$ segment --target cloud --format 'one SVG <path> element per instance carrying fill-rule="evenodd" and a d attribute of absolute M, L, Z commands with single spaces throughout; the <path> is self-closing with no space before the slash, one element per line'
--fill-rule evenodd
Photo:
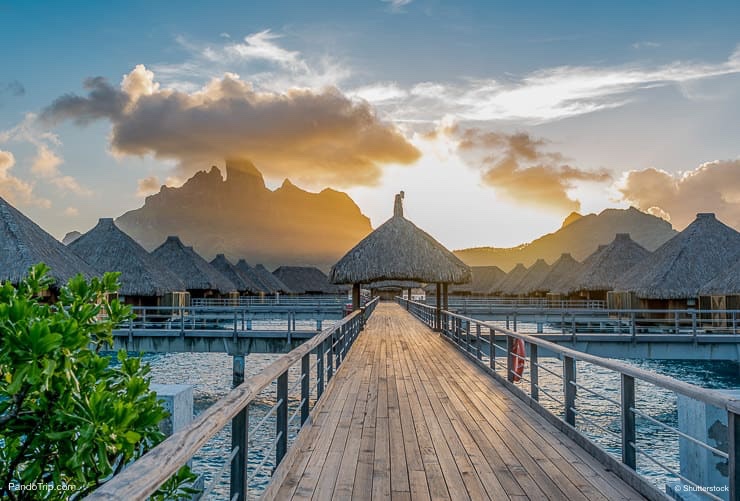
<path fill-rule="evenodd" d="M 10 172 L 16 162 L 14 155 L 8 151 L 0 150 L 0 196 L 4 198 L 14 205 L 20 205 L 27 206 L 32 205 L 42 207 L 50 207 L 50 202 L 45 199 L 35 197 L 33 193 L 33 185 L 14 176 Z"/>
<path fill-rule="evenodd" d="M 456 82 L 419 82 L 405 88 L 400 88 L 398 93 L 407 93 L 401 105 L 396 101 L 388 102 L 385 93 L 378 93 L 379 100 L 369 94 L 364 97 L 398 121 L 417 122 L 421 121 L 434 122 L 442 116 L 452 117 L 459 121 L 516 121 L 529 124 L 539 124 L 623 106 L 632 101 L 636 91 L 673 85 L 681 86 L 704 79 L 740 73 L 740 46 L 724 61 L 717 63 L 687 62 L 679 61 L 651 68 L 636 64 L 608 67 L 580 66 L 564 66 L 541 69 L 519 77 L 509 76 L 501 80 L 494 78 L 463 78 Z"/>
<path fill-rule="evenodd" d="M 610 173 L 604 170 L 594 172 L 581 169 L 568 164 L 560 153 L 546 151 L 547 141 L 533 138 L 525 133 L 507 134 L 451 125 L 427 135 L 427 139 L 442 134 L 457 142 L 457 151 L 466 162 L 481 170 L 481 178 L 484 183 L 494 189 L 499 196 L 522 205 L 538 206 L 563 212 L 580 211 L 580 202 L 570 197 L 568 193 L 579 182 L 606 182 L 612 179 Z"/>
<path fill-rule="evenodd" d="M 631 171 L 625 174 L 620 191 L 625 201 L 632 203 L 641 209 L 648 210 L 669 220 L 679 229 L 688 225 L 698 212 L 713 212 L 727 224 L 740 229 L 740 160 L 718 160 L 705 163 L 691 171 L 676 174 L 653 168 Z"/>
<path fill-rule="evenodd" d="M 402 9 L 405 6 L 411 3 L 414 0 L 382 0 L 382 2 L 390 4 L 389 7 L 392 12 L 403 12 Z"/>
<path fill-rule="evenodd" d="M 20 97 L 26 94 L 25 88 L 18 80 L 14 80 L 9 82 L 0 82 L 0 95 L 5 94 L 10 95 L 14 97 Z"/>
<path fill-rule="evenodd" d="M 158 192 L 160 188 L 160 182 L 157 176 L 150 176 L 138 180 L 137 185 L 137 189 L 136 196 L 140 197 L 144 197 Z"/>
<path fill-rule="evenodd" d="M 57 135 L 41 127 L 37 116 L 32 113 L 28 113 L 22 122 L 7 131 L 0 131 L 0 143 L 11 141 L 31 143 L 36 149 L 36 154 L 33 158 L 30 171 L 35 177 L 51 184 L 63 192 L 71 192 L 79 195 L 88 196 L 92 195 L 92 191 L 81 185 L 74 177 L 62 174 L 59 168 L 63 163 L 63 158 L 56 153 L 53 149 L 61 144 Z"/>
<path fill-rule="evenodd" d="M 79 209 L 75 207 L 67 207 L 64 211 L 64 216 L 74 217 L 79 215 Z"/>
<path fill-rule="evenodd" d="M 212 164 L 216 159 L 249 158 L 267 175 L 278 178 L 288 177 L 311 186 L 331 185 L 341 187 L 376 184 L 381 177 L 382 165 L 390 163 L 408 164 L 417 160 L 421 154 L 394 125 L 382 121 L 367 102 L 355 102 L 333 87 L 319 91 L 294 89 L 282 93 L 259 91 L 236 75 L 227 73 L 194 93 L 161 87 L 155 82 L 153 73 L 140 64 L 124 80 L 118 89 L 101 78 L 87 79 L 88 96 L 67 95 L 60 97 L 42 112 L 43 121 L 54 124 L 68 119 L 82 125 L 104 117 L 113 124 L 110 138 L 112 151 L 118 155 L 152 155 L 158 158 L 178 160 L 186 172 Z"/>
<path fill-rule="evenodd" d="M 656 42 L 648 41 L 642 41 L 640 42 L 636 42 L 632 44 L 632 48 L 636 49 L 653 48 L 657 48 L 661 46 L 661 44 Z"/>

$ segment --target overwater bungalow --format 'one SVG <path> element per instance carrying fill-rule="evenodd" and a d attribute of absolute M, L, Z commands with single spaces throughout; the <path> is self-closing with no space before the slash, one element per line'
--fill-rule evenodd
<path fill-rule="evenodd" d="M 274 275 L 261 264 L 257 264 L 254 268 L 254 272 L 259 278 L 260 282 L 270 289 L 270 294 L 282 293 L 283 294 L 289 294 L 293 292 L 287 285 Z"/>
<path fill-rule="evenodd" d="M 615 289 L 618 292 L 633 292 L 637 298 L 639 307 L 643 309 L 677 309 L 694 308 L 698 306 L 697 302 L 701 288 L 720 273 L 730 268 L 740 257 L 740 233 L 717 220 L 714 214 L 701 212 L 691 224 L 632 268 L 617 281 Z"/>
<path fill-rule="evenodd" d="M 226 297 L 237 293 L 237 287 L 228 279 L 190 247 L 186 247 L 177 236 L 168 236 L 166 241 L 151 253 L 161 265 L 169 269 L 183 281 L 187 290 L 193 298 L 202 298 L 218 296 Z"/>
<path fill-rule="evenodd" d="M 522 263 L 517 263 L 515 267 L 511 270 L 497 283 L 492 286 L 489 290 L 489 294 L 498 295 L 512 295 L 514 289 L 521 281 L 526 274 L 528 270 Z"/>
<path fill-rule="evenodd" d="M 260 275 L 255 270 L 246 260 L 242 258 L 237 261 L 235 268 L 246 277 L 250 279 L 252 283 L 258 287 L 260 295 L 270 294 L 274 294 L 271 288 L 260 279 Z"/>
<path fill-rule="evenodd" d="M 295 294 L 340 294 L 340 288 L 330 282 L 328 276 L 316 267 L 302 266 L 280 266 L 272 274 Z"/>
<path fill-rule="evenodd" d="M 224 254 L 218 254 L 210 263 L 212 266 L 227 278 L 235 285 L 238 292 L 242 295 L 258 295 L 262 290 L 260 285 L 256 283 L 248 276 L 240 270 L 226 258 Z"/>
<path fill-rule="evenodd" d="M 620 278 L 633 267 L 645 260 L 651 253 L 635 241 L 626 233 L 618 233 L 610 244 L 592 260 L 584 264 L 583 268 L 574 279 L 567 290 L 568 293 L 577 293 L 585 299 L 600 300 L 607 301 L 607 307 L 611 309 L 629 309 L 638 307 L 633 293 L 627 293 L 608 292 L 614 290 Z"/>
<path fill-rule="evenodd" d="M 119 297 L 124 303 L 139 306 L 183 306 L 189 303 L 184 282 L 175 274 L 161 264 L 138 243 L 116 226 L 112 218 L 101 218 L 95 227 L 68 244 L 70 250 L 97 270 L 121 272 L 120 281 Z"/>
<path fill-rule="evenodd" d="M 454 285 L 450 287 L 450 294 L 464 296 L 484 296 L 489 295 L 491 290 L 501 281 L 506 277 L 506 273 L 502 269 L 497 266 L 471 266 L 472 279 L 469 284 Z"/>
<path fill-rule="evenodd" d="M 725 310 L 740 310 L 740 258 L 733 265 L 717 274 L 714 278 L 701 287 L 699 293 L 699 302 L 701 310 L 710 310 L 708 317 L 702 320 L 710 320 L 712 328 L 724 328 L 732 325 L 736 329 L 740 320 L 737 316 L 732 319 L 732 314 L 728 314 Z"/>
<path fill-rule="evenodd" d="M 471 279 L 471 270 L 461 260 L 432 237 L 403 216 L 403 191 L 395 197 L 393 216 L 361 241 L 339 260 L 331 269 L 330 282 L 337 284 L 353 284 L 353 306 L 359 307 L 360 285 L 385 280 L 411 281 L 437 284 L 437 302 L 439 306 L 449 284 L 468 283 Z"/>
<path fill-rule="evenodd" d="M 50 295 L 51 300 L 55 299 L 58 288 L 79 273 L 88 279 L 100 274 L 96 269 L 87 263 L 5 200 L 0 196 L 0 282 L 8 281 L 17 285 L 27 274 L 28 270 L 31 266 L 42 262 L 51 268 L 49 274 L 54 281 Z"/>
<path fill-rule="evenodd" d="M 529 296 L 542 297 L 546 291 L 540 290 L 540 284 L 551 270 L 551 266 L 546 263 L 545 260 L 540 258 L 529 268 L 518 284 L 514 287 L 510 288 L 508 294 L 518 296 Z"/>
<path fill-rule="evenodd" d="M 570 253 L 562 253 L 560 257 L 552 264 L 550 270 L 536 288 L 542 293 L 546 294 L 548 298 L 556 301 L 560 299 L 559 294 L 557 291 L 573 280 L 574 276 L 582 269 L 582 263 L 573 258 Z"/>
<path fill-rule="evenodd" d="M 369 290 L 371 297 L 379 296 L 383 300 L 393 300 L 396 296 L 409 297 L 409 291 L 412 298 L 421 296 L 425 297 L 429 294 L 433 295 L 434 293 L 430 292 L 433 288 L 436 292 L 436 284 L 429 284 L 424 287 L 419 282 L 413 281 L 385 280 L 362 285 Z"/>

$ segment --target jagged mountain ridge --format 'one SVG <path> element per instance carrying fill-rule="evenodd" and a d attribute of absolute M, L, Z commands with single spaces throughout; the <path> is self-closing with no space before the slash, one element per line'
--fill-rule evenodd
<path fill-rule="evenodd" d="M 226 180 L 217 167 L 197 173 L 179 188 L 162 187 L 159 192 L 146 198 L 143 207 L 125 213 L 115 221 L 120 227 L 149 250 L 161 244 L 168 235 L 178 235 L 188 245 L 192 245 L 198 253 L 209 260 L 222 252 L 231 260 L 245 258 L 251 263 L 262 263 L 270 267 L 282 265 L 312 265 L 327 268 L 372 230 L 370 221 L 348 195 L 328 188 L 318 193 L 312 193 L 297 187 L 286 179 L 280 188 L 273 191 L 266 187 L 261 173 L 249 161 L 229 161 L 226 165 Z"/>
<path fill-rule="evenodd" d="M 633 207 L 627 209 L 606 209 L 600 213 L 581 216 L 571 213 L 558 231 L 541 236 L 529 243 L 510 248 L 483 247 L 464 249 L 454 251 L 457 256 L 470 266 L 498 266 L 507 272 L 520 262 L 528 266 L 532 265 L 539 257 L 551 264 L 559 258 L 562 253 L 570 253 L 577 261 L 582 261 L 597 249 L 598 245 L 611 243 L 617 233 L 629 233 L 631 238 L 647 249 L 653 251 L 677 233 L 667 221 L 640 211 Z"/>

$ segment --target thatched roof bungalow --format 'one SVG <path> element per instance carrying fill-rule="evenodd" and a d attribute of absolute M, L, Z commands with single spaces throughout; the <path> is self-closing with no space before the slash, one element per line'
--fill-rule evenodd
<path fill-rule="evenodd" d="M 736 262 L 727 269 L 720 271 L 716 276 L 701 287 L 699 292 L 701 296 L 740 296 L 740 258 Z"/>
<path fill-rule="evenodd" d="M 509 295 L 514 293 L 509 291 L 513 291 L 516 286 L 520 283 L 522 279 L 526 274 L 528 270 L 522 263 L 517 263 L 515 267 L 511 270 L 497 283 L 493 285 L 489 291 L 490 294 L 494 294 Z"/>
<path fill-rule="evenodd" d="M 395 196 L 394 215 L 361 241 L 339 260 L 331 269 L 330 282 L 337 284 L 353 284 L 353 306 L 359 307 L 359 285 L 384 280 L 410 280 L 419 282 L 443 284 L 458 284 L 470 282 L 471 278 L 471 269 L 451 252 L 429 235 L 404 217 L 402 201 L 404 194 L 402 192 Z"/>
<path fill-rule="evenodd" d="M 546 263 L 541 257 L 530 267 L 517 285 L 510 289 L 509 294 L 520 296 L 534 294 L 540 292 L 539 285 L 551 270 L 551 266 Z"/>
<path fill-rule="evenodd" d="M 238 292 L 242 294 L 259 294 L 262 288 L 246 275 L 243 273 L 222 254 L 219 254 L 209 263 L 218 271 L 232 282 L 236 287 Z"/>
<path fill-rule="evenodd" d="M 330 283 L 327 275 L 317 268 L 305 266 L 281 266 L 274 271 L 273 275 L 290 289 L 294 294 L 339 294 L 340 290 L 338 286 Z"/>
<path fill-rule="evenodd" d="M 100 274 L 97 270 L 83 260 L 48 233 L 2 198 L 0 196 L 0 282 L 8 281 L 17 285 L 27 274 L 28 270 L 31 266 L 42 262 L 50 267 L 50 276 L 55 280 L 55 288 L 60 286 L 79 273 L 88 279 Z"/>
<path fill-rule="evenodd" d="M 583 264 L 574 259 L 570 253 L 562 253 L 560 257 L 551 266 L 550 270 L 535 288 L 536 291 L 545 293 L 548 292 L 557 292 L 572 282 L 575 277 L 582 268 Z"/>
<path fill-rule="evenodd" d="M 571 282 L 563 287 L 560 292 L 571 293 L 582 291 L 590 299 L 605 299 L 607 291 L 615 289 L 618 280 L 633 267 L 645 260 L 651 253 L 632 239 L 628 233 L 618 233 L 613 241 L 595 256 L 584 261 L 584 266 Z"/>
<path fill-rule="evenodd" d="M 115 271 L 121 273 L 120 278 L 121 287 L 119 291 L 122 300 L 128 304 L 148 306 L 158 306 L 165 296 L 172 292 L 185 292 L 185 284 L 179 277 L 163 266 L 139 244 L 115 225 L 112 218 L 101 218 L 96 226 L 70 243 L 67 247 L 94 268 L 103 271 Z"/>
<path fill-rule="evenodd" d="M 277 293 L 283 293 L 287 294 L 292 293 L 292 290 L 284 283 L 261 264 L 257 264 L 254 268 L 254 271 L 257 275 L 262 283 L 269 288 L 272 294 Z"/>
<path fill-rule="evenodd" d="M 164 266 L 171 270 L 183 280 L 186 288 L 192 297 L 205 297 L 219 294 L 224 295 L 237 291 L 237 286 L 217 270 L 209 263 L 194 251 L 192 247 L 186 247 L 177 236 L 168 236 L 166 241 L 150 253 Z"/>
<path fill-rule="evenodd" d="M 495 287 L 498 283 L 506 277 L 506 273 L 502 269 L 497 266 L 471 266 L 472 280 L 467 284 L 455 285 L 451 286 L 449 292 L 455 295 L 468 295 L 481 296 L 490 294 L 491 289 Z"/>
<path fill-rule="evenodd" d="M 243 275 L 251 280 L 258 288 L 260 294 L 274 294 L 274 291 L 260 279 L 260 275 L 255 270 L 255 268 L 248 264 L 245 259 L 239 259 L 237 263 L 235 264 L 235 268 Z"/>
<path fill-rule="evenodd" d="M 663 245 L 619 279 L 615 288 L 621 291 L 633 291 L 641 301 L 641 306 L 649 308 L 682 308 L 688 306 L 695 306 L 700 289 L 721 272 L 730 268 L 740 257 L 740 233 L 722 223 L 715 218 L 714 214 L 698 214 L 695 220 L 686 228 Z"/>

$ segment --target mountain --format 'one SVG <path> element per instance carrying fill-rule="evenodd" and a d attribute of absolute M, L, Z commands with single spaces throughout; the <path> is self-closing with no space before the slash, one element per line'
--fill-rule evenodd
<path fill-rule="evenodd" d="M 654 250 L 672 237 L 677 233 L 667 221 L 630 207 L 629 209 L 607 209 L 598 214 L 590 214 L 583 216 L 573 213 L 567 217 L 560 229 L 552 233 L 547 234 L 529 243 L 511 248 L 482 247 L 458 250 L 454 253 L 469 266 L 498 266 L 507 271 L 511 269 L 519 262 L 529 266 L 541 257 L 551 264 L 564 253 L 570 253 L 575 259 L 582 261 L 598 248 L 599 244 L 608 244 L 615 239 L 615 233 L 629 233 L 632 239 L 650 251 Z"/>
<path fill-rule="evenodd" d="M 170 235 L 178 235 L 186 245 L 191 245 L 208 261 L 221 252 L 233 261 L 242 257 L 252 264 L 259 263 L 272 267 L 280 265 L 312 265 L 327 268 L 372 230 L 369 220 L 347 194 L 327 188 L 319 193 L 311 193 L 297 187 L 286 179 L 280 188 L 273 191 L 266 187 L 261 173 L 249 161 L 229 161 L 226 165 L 226 180 L 217 167 L 197 173 L 179 188 L 162 187 L 159 192 L 146 198 L 143 207 L 125 213 L 116 220 L 116 224 L 150 251 L 158 246 Z"/>

